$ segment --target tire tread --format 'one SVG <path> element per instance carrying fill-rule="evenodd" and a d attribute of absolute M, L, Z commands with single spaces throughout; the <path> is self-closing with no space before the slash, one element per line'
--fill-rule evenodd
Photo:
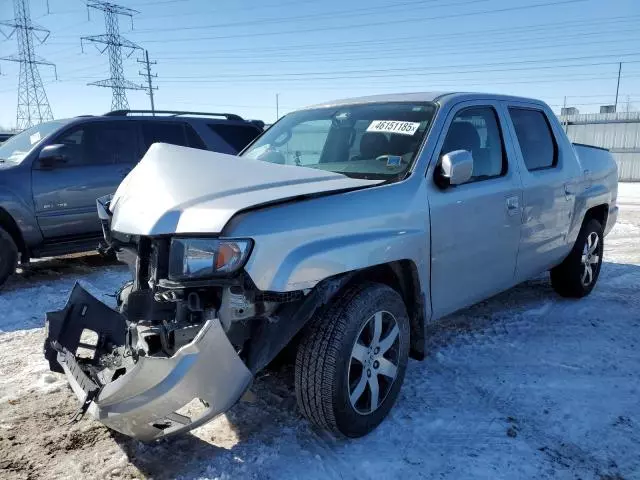
<path fill-rule="evenodd" d="M 295 376 L 295 388 L 298 405 L 303 415 L 317 425 L 338 435 L 346 434 L 339 427 L 334 408 L 334 404 L 337 392 L 337 378 L 339 362 L 343 361 L 341 354 L 348 328 L 364 305 L 370 305 L 383 295 L 391 295 L 404 307 L 401 297 L 387 285 L 369 282 L 349 286 L 328 305 L 318 312 L 306 327 L 296 355 Z"/>

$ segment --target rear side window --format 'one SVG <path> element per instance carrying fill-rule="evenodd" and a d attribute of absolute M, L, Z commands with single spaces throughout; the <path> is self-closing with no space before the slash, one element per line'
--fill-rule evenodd
<path fill-rule="evenodd" d="M 509 108 L 510 115 L 515 128 L 516 134 L 526 167 L 531 171 L 555 167 L 557 164 L 558 150 L 557 145 L 546 116 L 542 111 L 529 109 L 515 108 Z"/>
<path fill-rule="evenodd" d="M 143 139 L 145 147 L 145 152 L 153 143 L 166 143 L 181 146 L 187 146 L 187 140 L 183 123 L 175 122 L 170 123 L 168 122 L 143 122 L 142 127 Z"/>
<path fill-rule="evenodd" d="M 232 147 L 238 152 L 242 150 L 262 132 L 259 129 L 253 126 L 245 125 L 236 125 L 225 123 L 221 123 L 219 124 L 210 124 L 208 125 L 211 130 L 222 138 L 228 145 Z"/>
<path fill-rule="evenodd" d="M 187 137 L 188 145 L 190 147 L 198 149 L 207 150 L 206 146 L 202 140 L 196 132 L 190 125 L 186 124 L 185 129 Z"/>

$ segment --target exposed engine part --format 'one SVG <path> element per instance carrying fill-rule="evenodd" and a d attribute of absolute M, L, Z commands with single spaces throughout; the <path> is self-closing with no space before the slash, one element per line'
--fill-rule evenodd
<path fill-rule="evenodd" d="M 244 289 L 234 286 L 223 289 L 222 298 L 219 314 L 219 318 L 225 331 L 229 329 L 232 322 L 251 318 L 256 316 L 256 304 L 250 301 L 245 295 Z"/>
<path fill-rule="evenodd" d="M 165 334 L 162 338 L 166 338 L 166 344 L 163 349 L 170 355 L 172 355 L 183 346 L 193 341 L 196 336 L 203 326 L 203 324 L 196 325 L 168 325 L 165 330 Z"/>
<path fill-rule="evenodd" d="M 182 299 L 182 292 L 177 290 L 169 290 L 167 291 L 155 292 L 154 299 L 159 302 L 161 301 L 168 302 L 176 302 Z"/>

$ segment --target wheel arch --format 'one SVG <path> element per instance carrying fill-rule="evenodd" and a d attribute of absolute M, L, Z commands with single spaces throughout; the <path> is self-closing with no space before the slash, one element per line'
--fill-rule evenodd
<path fill-rule="evenodd" d="M 0 227 L 7 231 L 7 233 L 11 236 L 21 255 L 21 259 L 23 262 L 27 260 L 29 255 L 28 248 L 17 223 L 13 218 L 4 208 L 0 207 Z"/>
<path fill-rule="evenodd" d="M 585 214 L 583 221 L 583 225 L 591 219 L 594 219 L 598 221 L 605 230 L 609 213 L 609 204 L 599 204 L 601 205 L 594 206 L 588 209 Z"/>
<path fill-rule="evenodd" d="M 400 294 L 405 304 L 410 322 L 410 357 L 421 361 L 425 355 L 425 325 L 426 319 L 425 300 L 420 283 L 417 266 L 410 260 L 400 260 L 365 268 L 353 273 L 341 289 L 346 288 L 354 283 L 373 282 L 385 284 Z"/>
<path fill-rule="evenodd" d="M 297 336 L 311 319 L 325 308 L 343 291 L 353 285 L 368 282 L 373 282 L 387 285 L 401 295 L 408 313 L 410 325 L 410 357 L 421 361 L 425 355 L 425 335 L 426 305 L 418 274 L 418 268 L 412 260 L 400 260 L 340 274 L 323 280 L 316 285 L 300 304 L 294 302 L 284 306 L 278 317 L 287 318 L 287 322 L 264 322 L 259 331 L 254 333 L 246 345 L 248 353 L 246 365 L 254 373 L 259 371 L 275 358 L 287 345 L 295 345 L 298 341 Z"/>

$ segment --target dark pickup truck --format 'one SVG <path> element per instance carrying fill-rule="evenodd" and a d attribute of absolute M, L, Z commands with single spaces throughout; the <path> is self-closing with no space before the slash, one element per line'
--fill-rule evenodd
<path fill-rule="evenodd" d="M 147 111 L 113 111 L 103 116 L 88 116 L 48 122 L 28 129 L 12 137 L 0 146 L 0 286 L 14 272 L 18 262 L 26 263 L 31 258 L 69 254 L 96 249 L 102 237 L 101 225 L 96 211 L 95 202 L 97 198 L 114 192 L 122 180 L 133 168 L 152 144 L 160 142 L 235 155 L 263 131 L 264 122 L 244 120 L 239 115 L 165 111 L 150 117 Z"/>

